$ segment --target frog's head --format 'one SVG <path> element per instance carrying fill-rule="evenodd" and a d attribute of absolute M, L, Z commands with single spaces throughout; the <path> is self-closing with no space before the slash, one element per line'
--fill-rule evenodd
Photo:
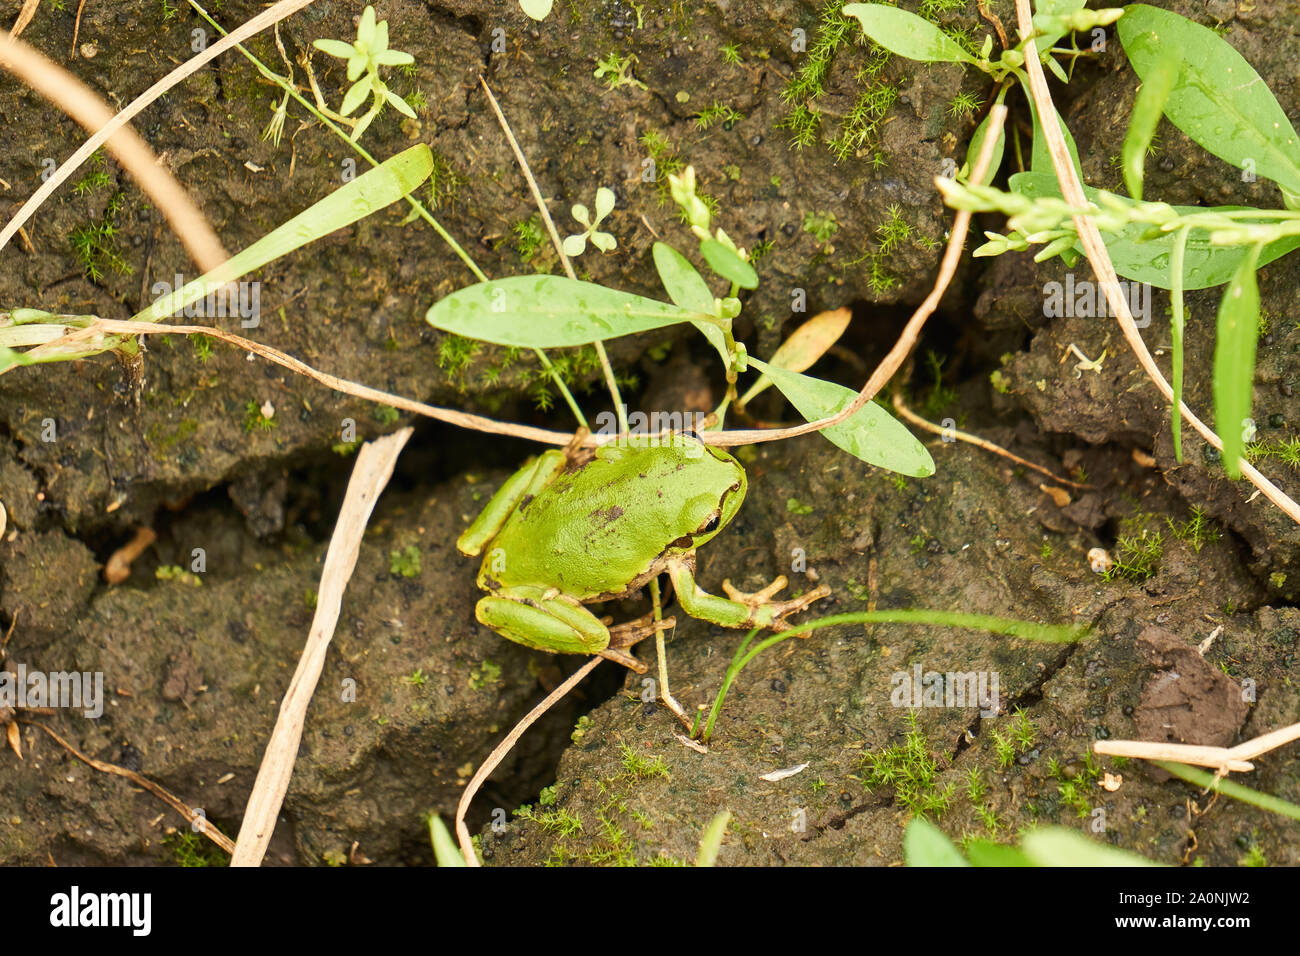
<path fill-rule="evenodd" d="M 687 511 L 694 530 L 689 533 L 693 548 L 697 548 L 710 540 L 729 524 L 743 503 L 747 488 L 746 474 L 739 462 L 727 452 L 717 446 L 703 446 L 703 454 L 691 469 L 692 477 L 699 480 L 687 501 Z"/>

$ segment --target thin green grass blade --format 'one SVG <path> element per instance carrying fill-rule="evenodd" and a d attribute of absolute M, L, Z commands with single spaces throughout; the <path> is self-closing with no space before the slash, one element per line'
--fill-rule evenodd
<path fill-rule="evenodd" d="M 1178 76 L 1181 60 L 1176 51 L 1170 50 L 1158 60 L 1144 80 L 1137 94 L 1122 149 L 1122 167 L 1125 183 L 1131 197 L 1136 200 L 1142 200 L 1145 157 L 1153 139 L 1165 104 Z"/>
<path fill-rule="evenodd" d="M 1224 291 L 1218 311 L 1213 381 L 1216 429 L 1223 443 L 1222 455 L 1224 468 L 1229 477 L 1237 480 L 1241 476 L 1240 462 L 1252 406 L 1255 362 L 1259 317 L 1259 295 L 1255 269 L 1261 248 L 1257 245 L 1251 248 Z"/>
<path fill-rule="evenodd" d="M 1170 264 L 1171 280 L 1171 383 L 1173 398 L 1171 414 L 1172 439 L 1176 461 L 1182 463 L 1181 428 L 1181 407 L 1183 390 L 1184 338 L 1185 322 L 1183 288 L 1184 259 L 1189 228 L 1184 226 L 1176 235 Z"/>
<path fill-rule="evenodd" d="M 419 144 L 400 153 L 341 187 L 229 259 L 217 268 L 156 301 L 133 317 L 133 321 L 154 322 L 165 320 L 188 305 L 280 257 L 386 207 L 416 189 L 433 170 L 432 153 L 427 145 Z"/>
<path fill-rule="evenodd" d="M 1300 805 L 1269 794 L 1263 793 L 1226 779 L 1216 780 L 1214 774 L 1205 770 L 1175 762 L 1163 761 L 1152 761 L 1157 765 L 1174 775 L 1192 784 L 1220 792 L 1228 796 L 1271 812 L 1300 821 Z"/>
<path fill-rule="evenodd" d="M 723 810 L 718 813 L 710 820 L 701 839 L 696 862 L 696 867 L 713 867 L 715 862 L 732 815 L 729 810 Z"/>

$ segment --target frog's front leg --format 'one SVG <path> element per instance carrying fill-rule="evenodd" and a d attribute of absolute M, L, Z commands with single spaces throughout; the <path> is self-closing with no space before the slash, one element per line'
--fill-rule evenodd
<path fill-rule="evenodd" d="M 515 643 L 545 652 L 598 655 L 617 662 L 639 673 L 645 673 L 647 667 L 624 649 L 661 627 L 671 627 L 675 622 L 671 620 L 645 625 L 641 620 L 611 629 L 576 600 L 539 588 L 516 587 L 501 590 L 480 600 L 475 608 L 478 621 Z"/>
<path fill-rule="evenodd" d="M 822 585 L 795 599 L 787 601 L 772 601 L 773 596 L 788 584 L 784 576 L 779 577 L 763 590 L 751 594 L 738 591 L 728 581 L 723 583 L 729 597 L 723 598 L 709 594 L 698 587 L 691 568 L 685 561 L 674 559 L 668 563 L 668 571 L 678 598 L 684 611 L 692 616 L 730 628 L 768 627 L 776 631 L 788 629 L 789 625 L 784 619 L 787 615 L 798 612 L 831 593 L 827 586 Z"/>

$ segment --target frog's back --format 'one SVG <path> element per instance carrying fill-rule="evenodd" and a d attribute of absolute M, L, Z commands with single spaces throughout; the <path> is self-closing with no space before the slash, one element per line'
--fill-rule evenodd
<path fill-rule="evenodd" d="M 729 495 L 745 495 L 744 471 L 728 453 L 685 438 L 669 446 L 650 446 L 644 443 L 602 447 L 592 461 L 575 471 L 561 475 L 538 495 L 520 506 L 493 542 L 496 564 L 490 554 L 480 575 L 508 584 L 558 588 L 564 593 L 580 599 L 620 593 L 662 555 L 686 552 L 697 545 L 691 533 L 702 532 L 719 513 L 720 500 Z M 489 565 L 501 569 L 499 574 L 490 572 Z"/>

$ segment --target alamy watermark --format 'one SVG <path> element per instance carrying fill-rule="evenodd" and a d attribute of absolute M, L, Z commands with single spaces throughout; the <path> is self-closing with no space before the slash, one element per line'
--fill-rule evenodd
<path fill-rule="evenodd" d="M 1076 281 L 1073 273 L 1067 273 L 1064 283 L 1052 281 L 1043 286 L 1044 303 L 1043 315 L 1050 318 L 1069 317 L 1112 317 L 1106 295 L 1098 283 L 1087 280 Z M 1118 285 L 1138 328 L 1147 328 L 1151 321 L 1151 284 L 1119 280 Z"/>
<path fill-rule="evenodd" d="M 641 411 L 628 413 L 625 406 L 623 410 L 627 418 L 629 435 L 646 437 L 650 446 L 675 444 L 675 435 L 688 433 L 699 433 L 705 430 L 708 414 L 701 412 L 652 412 L 648 414 Z M 620 433 L 618 417 L 611 410 L 597 414 L 595 435 L 616 435 Z M 700 457 L 703 453 L 703 443 L 687 442 L 682 450 L 687 457 Z"/>
<path fill-rule="evenodd" d="M 980 707 L 980 717 L 995 718 L 1000 711 L 999 696 L 999 673 L 995 671 L 963 672 L 949 672 L 927 671 L 918 663 L 909 671 L 895 671 L 891 677 L 891 705 L 895 707 L 944 707 L 955 708 Z"/>
<path fill-rule="evenodd" d="M 228 283 L 187 305 L 171 317 L 197 318 L 239 317 L 241 328 L 257 328 L 260 324 L 260 281 L 239 281 Z M 185 280 L 181 274 L 175 274 L 174 284 L 163 281 L 155 282 L 151 288 L 151 293 L 156 297 L 168 296 L 185 287 Z"/>
<path fill-rule="evenodd" d="M 95 719 L 103 714 L 103 672 L 48 672 L 29 670 L 25 664 L 18 664 L 16 671 L 0 670 L 0 705 L 12 708 L 56 708 L 81 709 L 85 717 Z"/>

